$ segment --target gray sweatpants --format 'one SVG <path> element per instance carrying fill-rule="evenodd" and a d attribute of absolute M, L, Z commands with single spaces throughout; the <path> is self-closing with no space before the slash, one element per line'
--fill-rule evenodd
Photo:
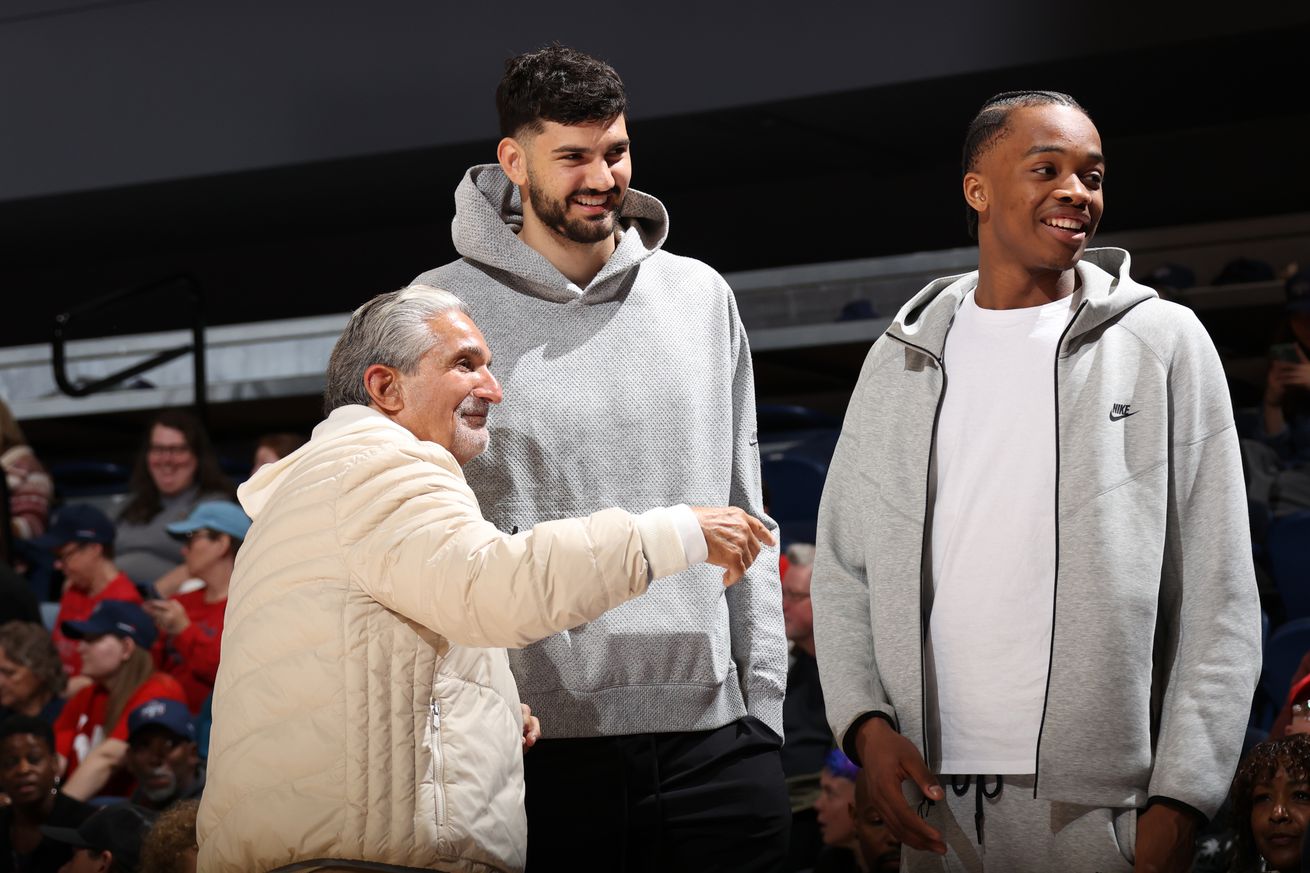
<path fill-rule="evenodd" d="M 976 816 L 978 809 L 978 781 L 973 778 L 962 796 L 952 789 L 952 776 L 938 777 L 947 798 L 930 806 L 925 820 L 942 834 L 949 851 L 943 856 L 903 847 L 902 865 L 904 873 L 1047 873 L 1056 869 L 1065 873 L 1132 873 L 1135 847 L 1137 810 L 1090 807 L 1033 798 L 1033 776 L 1005 776 L 999 794 L 994 776 L 985 779 L 985 792 L 996 797 L 981 797 L 983 841 L 979 842 Z M 956 777 L 953 784 L 963 786 L 966 777 Z"/>

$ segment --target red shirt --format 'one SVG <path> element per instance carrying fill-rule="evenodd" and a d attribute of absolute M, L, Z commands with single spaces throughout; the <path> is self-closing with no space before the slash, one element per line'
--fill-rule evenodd
<path fill-rule="evenodd" d="M 163 669 L 175 678 L 185 691 L 188 705 L 193 713 L 198 713 L 205 700 L 213 690 L 220 657 L 221 640 L 227 598 L 211 603 L 205 602 L 205 589 L 199 589 L 173 598 L 183 605 L 191 624 L 180 633 L 170 637 L 165 648 Z"/>
<path fill-rule="evenodd" d="M 65 621 L 82 621 L 90 616 L 96 604 L 103 600 L 118 600 L 141 604 L 142 598 L 127 575 L 121 572 L 94 598 L 70 586 L 66 587 L 60 601 L 60 607 L 52 637 L 61 659 L 69 676 L 78 676 L 81 671 L 81 658 L 77 648 L 78 641 L 64 637 L 61 624 Z"/>
<path fill-rule="evenodd" d="M 156 672 L 145 680 L 130 697 L 116 724 L 107 731 L 104 722 L 110 693 L 98 682 L 84 688 L 69 699 L 55 723 L 56 750 L 68 760 L 68 766 L 64 779 L 68 778 L 91 750 L 108 738 L 128 740 L 128 717 L 133 710 L 151 699 L 164 698 L 185 702 L 185 692 L 172 676 Z M 117 774 L 100 793 L 106 795 L 125 795 L 131 790 L 132 778 L 121 779 Z"/>

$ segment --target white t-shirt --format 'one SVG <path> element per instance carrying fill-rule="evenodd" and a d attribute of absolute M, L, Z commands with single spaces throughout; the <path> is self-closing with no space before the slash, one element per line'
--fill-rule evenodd
<path fill-rule="evenodd" d="M 943 357 L 947 383 L 937 428 L 933 464 L 930 543 L 933 599 L 928 623 L 927 670 L 930 751 L 936 772 L 948 774 L 1028 774 L 1036 772 L 1036 751 L 1049 664 L 1055 568 L 1056 457 L 1054 366 L 1057 343 L 1072 314 L 1075 295 L 1046 305 L 1015 310 L 980 309 L 971 291 L 960 306 L 946 341 Z"/>

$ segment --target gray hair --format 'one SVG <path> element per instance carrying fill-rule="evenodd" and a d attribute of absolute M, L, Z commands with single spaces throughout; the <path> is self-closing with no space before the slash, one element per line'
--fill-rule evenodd
<path fill-rule="evenodd" d="M 432 319 L 451 311 L 469 314 L 462 301 L 448 291 L 426 285 L 412 285 L 397 291 L 377 295 L 355 311 L 333 349 L 328 365 L 324 395 L 324 412 L 329 415 L 334 409 L 351 404 L 368 405 L 370 400 L 364 381 L 365 371 L 374 364 L 390 366 L 407 375 L 412 374 L 436 341 L 429 324 Z"/>
<path fill-rule="evenodd" d="M 814 544 L 802 543 L 792 543 L 786 550 L 785 554 L 789 564 L 800 567 L 810 566 L 814 560 L 816 550 Z"/>

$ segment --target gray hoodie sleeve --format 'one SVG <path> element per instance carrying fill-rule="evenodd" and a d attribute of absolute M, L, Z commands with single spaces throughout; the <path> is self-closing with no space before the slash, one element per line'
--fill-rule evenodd
<path fill-rule="evenodd" d="M 1149 795 L 1183 802 L 1212 817 L 1224 798 L 1237 763 L 1251 699 L 1261 666 L 1259 604 L 1255 583 L 1240 456 L 1223 369 L 1208 335 L 1192 313 L 1186 313 L 1170 364 L 1171 465 L 1160 598 L 1161 623 L 1156 646 L 1156 695 L 1160 709 L 1155 759 L 1149 787 Z"/>
<path fill-rule="evenodd" d="M 816 652 L 829 724 L 842 749 L 854 748 L 846 734 L 861 715 L 880 712 L 899 728 L 899 721 L 883 686 L 875 656 L 865 548 L 869 533 L 864 529 L 866 485 L 862 485 L 861 464 L 866 455 L 860 443 L 859 417 L 869 401 L 871 363 L 877 355 L 876 349 L 869 356 L 848 407 L 842 430 L 827 475 L 819 509 L 817 543 L 811 587 Z"/>
<path fill-rule="evenodd" d="M 787 650 L 781 611 L 781 591 L 777 545 L 764 547 L 741 581 L 726 590 L 732 650 L 737 666 L 748 715 L 758 718 L 779 736 L 783 736 L 783 700 L 786 686 Z M 745 331 L 736 310 L 731 291 L 727 290 L 733 335 L 736 339 L 735 370 L 733 377 L 733 453 L 729 503 L 742 509 L 764 522 L 776 538 L 778 527 L 763 511 L 760 466 L 752 364 Z"/>

